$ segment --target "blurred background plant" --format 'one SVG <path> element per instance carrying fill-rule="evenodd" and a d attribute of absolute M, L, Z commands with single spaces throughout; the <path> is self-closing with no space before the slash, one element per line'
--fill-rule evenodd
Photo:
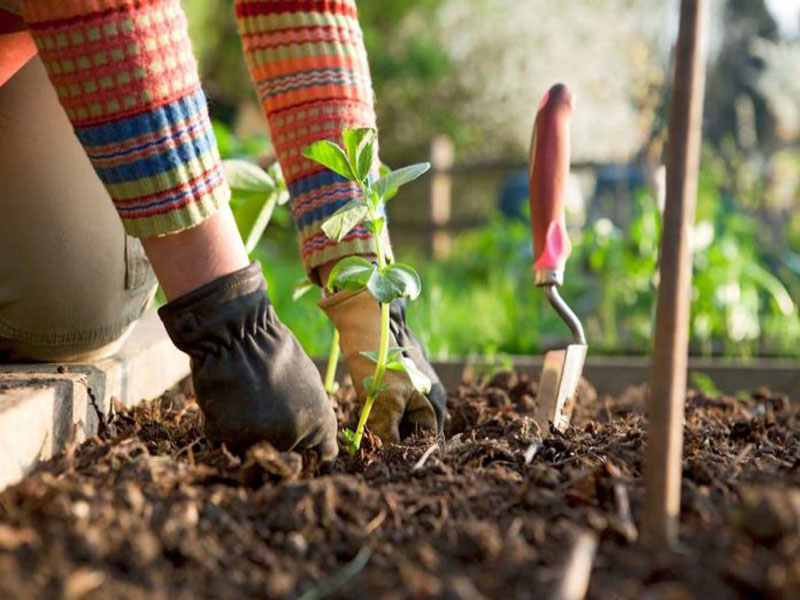
<path fill-rule="evenodd" d="M 433 261 L 430 256 L 429 194 L 425 182 L 408 187 L 390 209 L 397 256 L 420 266 L 424 292 L 408 313 L 413 327 L 435 356 L 533 354 L 569 335 L 532 282 L 530 230 L 524 210 L 524 189 L 510 195 L 517 203 L 510 211 L 502 197 L 518 183 L 524 188 L 524 165 L 537 99 L 555 80 L 565 80 L 579 96 L 573 135 L 574 159 L 587 167 L 576 172 L 570 222 L 574 246 L 563 294 L 584 320 L 592 353 L 648 353 L 654 307 L 662 189 L 659 184 L 670 86 L 669 61 L 676 27 L 677 0 L 601 0 L 591 3 L 554 3 L 543 0 L 385 0 L 358 4 L 378 103 L 382 158 L 390 165 L 427 159 L 433 137 L 444 134 L 455 144 L 450 254 Z M 800 0 L 728 0 L 713 4 L 712 45 L 694 247 L 692 350 L 696 354 L 740 356 L 800 356 L 800 147 Z M 266 167 L 275 159 L 243 62 L 229 0 L 186 4 L 221 152 L 225 158 L 245 158 Z M 310 353 L 323 356 L 328 350 L 332 333 L 312 294 L 293 300 L 293 284 L 303 277 L 289 210 L 278 207 L 253 256 L 261 260 L 276 308 Z M 235 190 L 233 206 L 245 236 L 261 202 Z"/>

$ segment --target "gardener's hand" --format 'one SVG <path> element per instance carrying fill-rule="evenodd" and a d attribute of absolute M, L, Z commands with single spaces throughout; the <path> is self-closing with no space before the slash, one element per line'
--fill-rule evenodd
<path fill-rule="evenodd" d="M 192 378 L 198 402 L 204 413 L 206 434 L 212 441 L 225 443 L 238 452 L 261 440 L 266 440 L 281 450 L 315 448 L 325 461 L 332 460 L 338 453 L 336 438 L 337 425 L 332 406 L 325 392 L 317 370 L 291 333 L 277 318 L 268 296 L 260 265 L 254 261 L 248 267 L 220 278 L 163 306 L 159 313 L 171 338 L 177 347 L 191 355 Z"/>
<path fill-rule="evenodd" d="M 419 343 L 407 327 L 402 303 L 398 301 L 391 305 L 390 346 L 399 346 L 409 348 L 403 353 L 413 360 L 419 370 L 431 379 L 432 387 L 427 395 L 416 390 L 405 372 L 386 371 L 382 381 L 385 391 L 379 394 L 367 422 L 369 428 L 385 442 L 395 442 L 418 429 L 441 433 L 443 427 L 446 397 L 444 389 L 436 374 L 428 362 Z M 374 373 L 375 363 L 360 354 L 363 351 L 375 351 L 379 348 L 380 332 L 380 305 L 367 289 L 354 292 L 346 291 L 336 293 L 323 299 L 320 304 L 339 332 L 341 349 L 360 401 L 364 403 L 366 396 L 363 380 Z"/>

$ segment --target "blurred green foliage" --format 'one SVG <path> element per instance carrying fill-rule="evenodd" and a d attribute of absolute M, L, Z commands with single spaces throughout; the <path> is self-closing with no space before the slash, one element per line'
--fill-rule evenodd
<path fill-rule="evenodd" d="M 530 231 L 526 224 L 497 217 L 486 228 L 460 236 L 452 256 L 445 262 L 421 270 L 424 294 L 411 313 L 410 321 L 433 354 L 533 354 L 568 338 L 568 330 L 547 303 L 542 292 L 532 285 Z M 797 309 L 783 282 L 764 266 L 772 257 L 763 257 L 753 219 L 740 215 L 725 216 L 722 210 L 710 208 L 719 198 L 705 189 L 698 199 L 714 217 L 696 226 L 695 240 L 704 242 L 695 248 L 692 299 L 692 352 L 698 354 L 720 354 L 744 357 L 758 354 L 799 355 L 800 325 Z M 642 190 L 635 197 L 634 216 L 626 232 L 602 218 L 582 232 L 573 233 L 574 246 L 562 294 L 584 321 L 591 352 L 604 354 L 645 353 L 650 350 L 656 291 L 657 240 L 660 233 L 660 216 L 654 199 Z"/>
<path fill-rule="evenodd" d="M 709 74 L 705 133 L 709 142 L 702 159 L 694 241 L 694 270 L 691 325 L 692 352 L 699 354 L 800 356 L 800 318 L 796 307 L 800 297 L 800 217 L 797 178 L 800 168 L 800 150 L 777 143 L 763 90 L 756 85 L 765 65 L 751 51 L 753 39 L 774 39 L 774 24 L 761 3 L 728 0 L 723 48 Z M 486 226 L 457 236 L 450 259 L 440 263 L 426 262 L 407 248 L 395 248 L 398 258 L 420 264 L 423 294 L 408 312 L 412 325 L 434 355 L 531 354 L 568 338 L 569 332 L 532 282 L 530 231 L 528 224 L 493 216 Z M 390 164 L 403 164 L 412 156 L 425 156 L 431 134 L 447 133 L 458 143 L 470 138 L 480 149 L 486 140 L 472 134 L 476 112 L 464 111 L 460 88 L 452 84 L 452 75 L 459 72 L 434 26 L 447 0 L 383 0 L 359 3 L 360 18 L 378 102 L 382 157 Z M 572 233 L 574 251 L 569 263 L 563 295 L 584 322 L 592 353 L 648 353 L 654 315 L 660 215 L 654 198 L 644 189 L 632 198 L 631 217 L 624 225 L 602 218 Z M 255 101 L 236 32 L 232 0 L 184 3 L 212 114 L 221 122 L 232 124 L 243 103 Z M 293 284 L 304 276 L 288 209 L 279 208 L 253 256 L 262 262 L 276 309 L 312 355 L 326 354 L 331 340 L 331 327 L 315 305 L 319 294 L 311 293 L 293 301 Z M 225 125 L 214 124 L 222 157 L 263 157 L 271 154 L 268 139 L 262 135 L 238 140 Z M 658 79 L 646 104 L 655 108 L 652 139 L 658 141 L 665 135 L 667 86 Z M 245 234 L 261 203 L 237 193 L 233 199 L 234 212 Z M 752 122 L 743 128 L 736 104 L 744 94 L 753 104 Z M 660 160 L 660 143 L 653 143 L 653 160 Z M 754 131 L 755 145 L 740 130 Z M 508 42 L 499 34 L 497 45 Z"/>
<path fill-rule="evenodd" d="M 763 239 L 766 233 L 755 215 L 734 205 L 748 201 L 729 196 L 730 174 L 728 163 L 707 148 L 702 163 L 694 233 L 691 339 L 692 353 L 736 356 L 771 355 L 800 356 L 800 318 L 794 298 L 800 297 L 800 259 L 793 253 L 777 254 Z M 451 256 L 444 262 L 430 262 L 404 248 L 395 248 L 398 258 L 418 265 L 424 291 L 408 312 L 411 326 L 434 356 L 471 355 L 535 354 L 568 338 L 569 332 L 532 281 L 532 254 L 529 224 L 494 215 L 486 226 L 457 236 Z M 655 199 L 643 188 L 633 195 L 632 217 L 624 230 L 607 219 L 599 219 L 581 231 L 572 231 L 573 247 L 562 294 L 583 320 L 592 353 L 647 353 L 650 349 L 655 304 L 660 215 Z M 293 284 L 304 276 L 288 210 L 279 209 L 252 257 L 261 260 L 275 309 L 312 356 L 328 352 L 332 334 L 328 321 L 315 305 L 319 294 L 308 294 L 294 301 Z M 251 199 L 234 194 L 233 207 L 245 228 Z M 255 140 L 221 145 L 222 150 L 252 150 L 260 142 Z M 227 135 L 224 126 L 216 125 L 218 134 Z"/>

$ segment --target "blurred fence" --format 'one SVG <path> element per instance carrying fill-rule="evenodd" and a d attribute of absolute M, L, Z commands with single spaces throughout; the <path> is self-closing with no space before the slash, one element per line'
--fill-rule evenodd
<path fill-rule="evenodd" d="M 504 209 L 501 205 L 503 191 L 499 188 L 511 177 L 527 173 L 529 166 L 527 159 L 487 158 L 456 162 L 453 142 L 445 134 L 432 138 L 429 153 L 431 169 L 427 190 L 417 190 L 416 201 L 411 200 L 412 208 L 393 215 L 392 228 L 394 236 L 413 240 L 413 245 L 423 250 L 426 256 L 438 260 L 449 257 L 454 234 L 486 224 L 489 214 L 496 209 Z M 642 173 L 649 173 L 654 170 L 638 163 L 624 165 L 591 161 L 576 161 L 571 164 L 571 174 L 588 181 L 589 195 L 596 196 L 600 172 L 635 170 Z M 612 190 L 612 205 L 603 207 L 601 213 L 622 225 L 625 221 L 625 202 L 630 199 L 630 187 L 624 183 Z M 479 199 L 466 206 L 454 201 L 458 183 L 467 179 L 473 182 L 481 180 Z M 643 177 L 641 184 L 657 188 L 664 185 L 658 176 Z M 663 190 L 656 190 L 656 197 L 663 196 Z M 527 175 L 523 192 L 527 195 Z M 425 198 L 423 206 L 420 202 L 421 197 Z M 467 182 L 466 187 L 476 189 Z"/>

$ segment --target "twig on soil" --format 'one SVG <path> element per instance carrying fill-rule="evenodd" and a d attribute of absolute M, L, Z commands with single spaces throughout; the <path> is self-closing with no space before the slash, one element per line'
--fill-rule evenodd
<path fill-rule="evenodd" d="M 444 527 L 445 523 L 447 523 L 449 519 L 450 514 L 447 502 L 443 499 L 441 497 L 439 501 L 440 509 L 440 515 L 435 525 L 435 533 L 439 533 Z"/>
<path fill-rule="evenodd" d="M 429 458 L 438 447 L 438 443 L 434 442 L 431 446 L 426 449 L 426 450 L 420 458 L 414 465 L 410 471 L 415 472 L 422 468 Z"/>
<path fill-rule="evenodd" d="M 584 530 L 577 535 L 564 570 L 564 575 L 552 596 L 552 600 L 582 600 L 587 592 L 593 563 L 598 543 L 596 535 L 590 531 Z"/>
<path fill-rule="evenodd" d="M 629 543 L 635 542 L 638 538 L 638 530 L 636 526 L 631 512 L 629 496 L 625 485 L 616 481 L 613 485 L 614 495 L 619 517 L 623 526 L 623 534 Z"/>
<path fill-rule="evenodd" d="M 595 475 L 594 471 L 587 470 L 578 475 L 571 479 L 561 483 L 554 488 L 554 491 L 558 492 L 562 492 L 570 488 L 580 482 L 586 479 Z"/>
<path fill-rule="evenodd" d="M 462 433 L 458 433 L 450 438 L 449 440 L 444 439 L 443 446 L 446 451 L 454 447 L 456 447 L 461 444 L 463 435 Z"/>
<path fill-rule="evenodd" d="M 177 459 L 181 457 L 185 453 L 188 455 L 193 453 L 193 447 L 202 442 L 202 438 L 198 437 L 188 444 L 182 447 L 176 452 L 174 453 L 173 457 Z"/>
<path fill-rule="evenodd" d="M 450 584 L 457 597 L 463 600 L 486 600 L 487 597 L 481 593 L 472 581 L 466 575 L 458 575 L 451 578 Z"/>
<path fill-rule="evenodd" d="M 635 542 L 638 538 L 638 529 L 632 516 L 628 491 L 623 479 L 623 473 L 612 460 L 608 459 L 605 463 L 605 469 L 610 476 L 618 515 L 622 528 L 621 532 L 625 539 L 630 543 Z"/>
<path fill-rule="evenodd" d="M 424 509 L 439 503 L 436 499 L 427 498 L 416 503 L 406 511 L 406 517 L 414 516 L 415 515 Z"/>
<path fill-rule="evenodd" d="M 381 509 L 381 510 L 366 526 L 365 531 L 366 535 L 370 535 L 377 529 L 382 525 L 386 518 L 387 514 L 385 510 Z"/>
<path fill-rule="evenodd" d="M 402 519 L 398 508 L 396 499 L 389 493 L 383 492 L 383 498 L 391 513 L 391 514 L 395 528 L 399 528 L 402 523 Z"/>
<path fill-rule="evenodd" d="M 317 586 L 302 595 L 299 600 L 320 600 L 333 594 L 340 589 L 361 571 L 367 564 L 371 556 L 371 552 L 369 548 L 363 547 L 350 562 L 337 572 Z"/>
<path fill-rule="evenodd" d="M 732 479 L 738 476 L 740 470 L 740 466 L 742 462 L 746 460 L 748 456 L 753 452 L 754 446 L 752 443 L 748 443 L 738 454 L 730 467 L 728 471 L 728 477 Z"/>
<path fill-rule="evenodd" d="M 524 464 L 528 465 L 531 463 L 539 449 L 539 444 L 533 442 L 526 450 L 524 454 Z"/>

